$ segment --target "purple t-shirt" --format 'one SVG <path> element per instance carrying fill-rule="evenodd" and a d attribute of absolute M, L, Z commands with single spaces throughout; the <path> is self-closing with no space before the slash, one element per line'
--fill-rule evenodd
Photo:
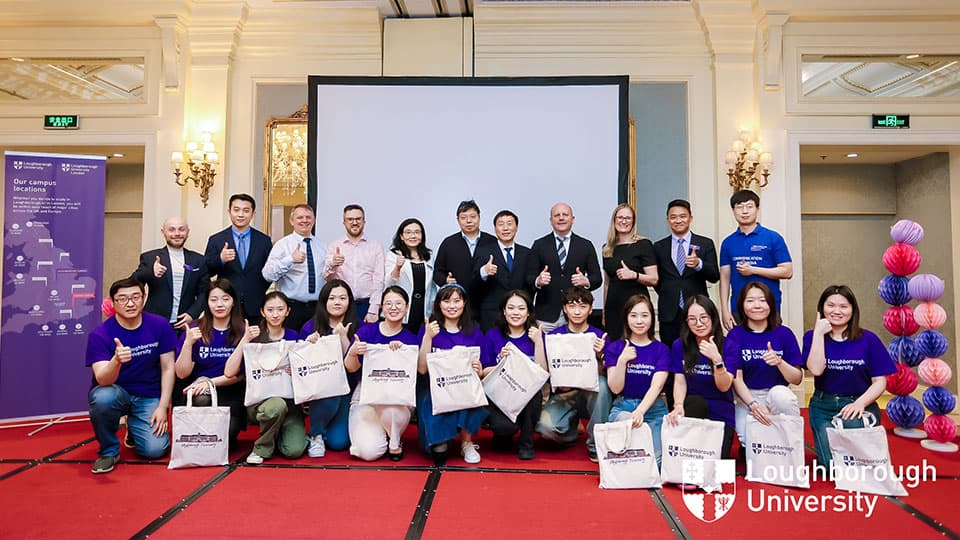
<path fill-rule="evenodd" d="M 489 355 L 489 345 L 485 339 L 479 326 L 475 326 L 472 330 L 467 332 L 461 331 L 454 333 L 448 332 L 445 328 L 441 326 L 439 334 L 434 337 L 432 341 L 432 350 L 434 351 L 451 349 L 456 346 L 481 347 L 481 359 L 485 349 Z M 426 330 L 426 325 L 419 330 L 418 343 L 421 343 Z"/>
<path fill-rule="evenodd" d="M 484 367 L 493 367 L 497 365 L 498 361 L 498 356 L 507 343 L 511 343 L 532 360 L 534 359 L 535 351 L 535 344 L 526 334 L 518 337 L 505 337 L 498 328 L 491 328 L 485 335 L 489 348 L 491 354 L 487 357 L 480 359 Z"/>
<path fill-rule="evenodd" d="M 726 337 L 722 353 L 725 361 L 729 358 L 739 358 L 744 381 L 748 388 L 753 389 L 765 390 L 777 385 L 789 385 L 777 366 L 769 366 L 763 359 L 769 343 L 775 353 L 781 356 L 787 364 L 799 367 L 803 367 L 803 359 L 795 336 L 789 328 L 781 325 L 772 330 L 761 332 L 754 332 L 742 326 L 734 327 Z"/>
<path fill-rule="evenodd" d="M 896 366 L 879 338 L 873 333 L 864 329 L 860 339 L 840 342 L 835 341 L 828 335 L 824 337 L 824 348 L 826 363 L 824 372 L 815 378 L 815 389 L 833 394 L 859 396 L 871 386 L 871 377 L 889 375 L 896 372 Z M 806 365 L 810 351 L 813 332 L 808 330 L 803 337 L 803 348 L 802 359 Z"/>
<path fill-rule="evenodd" d="M 568 325 L 564 325 L 554 329 L 549 334 L 566 334 L 575 333 L 570 330 Z M 602 338 L 604 334 L 603 331 L 589 324 L 584 332 L 589 332 L 595 334 L 598 338 Z"/>
<path fill-rule="evenodd" d="M 394 341 L 399 341 L 406 345 L 410 345 L 419 346 L 420 342 L 414 334 L 406 328 L 402 328 L 400 332 L 391 336 L 386 336 L 381 332 L 380 323 L 365 324 L 355 333 L 361 342 L 369 344 L 388 344 Z M 363 357 L 359 355 L 358 360 L 362 366 Z"/>
<path fill-rule="evenodd" d="M 85 364 L 90 366 L 99 361 L 109 361 L 116 352 L 115 337 L 125 346 L 131 348 L 131 361 L 122 364 L 115 384 L 123 388 L 131 395 L 150 398 L 159 398 L 161 390 L 160 354 L 176 351 L 177 338 L 169 323 L 165 318 L 149 313 L 143 312 L 141 326 L 134 330 L 124 329 L 113 316 L 97 326 L 88 336 Z M 92 385 L 97 386 L 95 376 Z"/>
<path fill-rule="evenodd" d="M 667 372 L 670 367 L 670 351 L 668 347 L 659 341 L 653 341 L 645 346 L 637 346 L 631 342 L 630 346 L 636 350 L 637 357 L 626 365 L 624 384 L 621 394 L 626 399 L 640 399 L 644 398 L 651 385 L 653 375 L 657 372 Z M 604 350 L 605 366 L 608 370 L 617 364 L 619 357 L 626 345 L 626 340 L 618 339 L 606 345 Z"/>
<path fill-rule="evenodd" d="M 696 395 L 701 396 L 707 400 L 709 419 L 723 422 L 731 428 L 735 427 L 734 418 L 733 385 L 726 392 L 722 392 L 716 387 L 712 361 L 703 355 L 699 355 L 699 361 L 694 367 L 692 372 L 685 372 L 682 340 L 678 339 L 673 344 L 671 355 L 671 372 L 684 374 L 687 387 L 687 395 Z M 723 358 L 726 370 L 734 375 L 741 367 L 739 358 Z"/>
<path fill-rule="evenodd" d="M 193 370 L 187 378 L 193 379 L 202 376 L 210 378 L 224 375 L 224 368 L 227 360 L 236 348 L 236 343 L 232 344 L 228 342 L 229 329 L 225 330 L 212 329 L 210 343 L 205 343 L 202 338 L 194 342 L 192 349 L 192 357 L 194 364 Z M 186 333 L 179 338 L 177 349 L 178 356 L 184 345 Z"/>
<path fill-rule="evenodd" d="M 316 321 L 315 323 L 315 318 L 310 318 L 303 326 L 299 334 L 299 339 L 304 340 L 315 331 Z M 353 323 L 352 329 L 353 329 L 357 332 L 365 325 L 362 321 L 358 323 Z"/>

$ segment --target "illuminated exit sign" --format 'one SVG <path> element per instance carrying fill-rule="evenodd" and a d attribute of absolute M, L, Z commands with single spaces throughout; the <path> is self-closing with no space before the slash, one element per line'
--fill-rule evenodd
<path fill-rule="evenodd" d="M 910 119 L 909 115 L 898 115 L 892 114 L 880 115 L 872 115 L 872 128 L 877 129 L 908 129 L 910 126 Z"/>
<path fill-rule="evenodd" d="M 44 115 L 44 129 L 79 129 L 79 115 Z"/>

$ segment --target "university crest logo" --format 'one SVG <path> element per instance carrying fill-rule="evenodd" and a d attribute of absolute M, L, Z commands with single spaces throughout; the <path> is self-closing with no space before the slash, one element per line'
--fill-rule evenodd
<path fill-rule="evenodd" d="M 709 459 L 703 460 L 685 459 L 682 464 L 683 470 L 683 501 L 688 510 L 699 519 L 707 523 L 711 523 L 720 519 L 732 509 L 736 496 L 736 482 L 735 461 L 723 459 Z"/>

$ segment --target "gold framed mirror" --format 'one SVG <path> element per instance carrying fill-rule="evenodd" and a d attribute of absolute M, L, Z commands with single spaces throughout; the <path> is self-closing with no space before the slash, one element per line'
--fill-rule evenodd
<path fill-rule="evenodd" d="M 264 230 L 275 241 L 293 231 L 289 221 L 289 215 L 295 205 L 307 202 L 307 144 L 308 140 L 307 123 L 307 104 L 303 106 L 288 117 L 273 117 L 266 123 L 264 138 L 263 215 Z"/>

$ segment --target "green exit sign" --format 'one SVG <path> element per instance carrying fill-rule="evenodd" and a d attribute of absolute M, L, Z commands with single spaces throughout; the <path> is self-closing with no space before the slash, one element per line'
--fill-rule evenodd
<path fill-rule="evenodd" d="M 44 115 L 44 129 L 79 129 L 79 115 Z"/>
<path fill-rule="evenodd" d="M 877 129 L 886 129 L 890 128 L 897 129 L 908 129 L 910 126 L 910 119 L 909 115 L 898 115 L 894 114 L 876 115 L 872 115 L 872 128 Z"/>

